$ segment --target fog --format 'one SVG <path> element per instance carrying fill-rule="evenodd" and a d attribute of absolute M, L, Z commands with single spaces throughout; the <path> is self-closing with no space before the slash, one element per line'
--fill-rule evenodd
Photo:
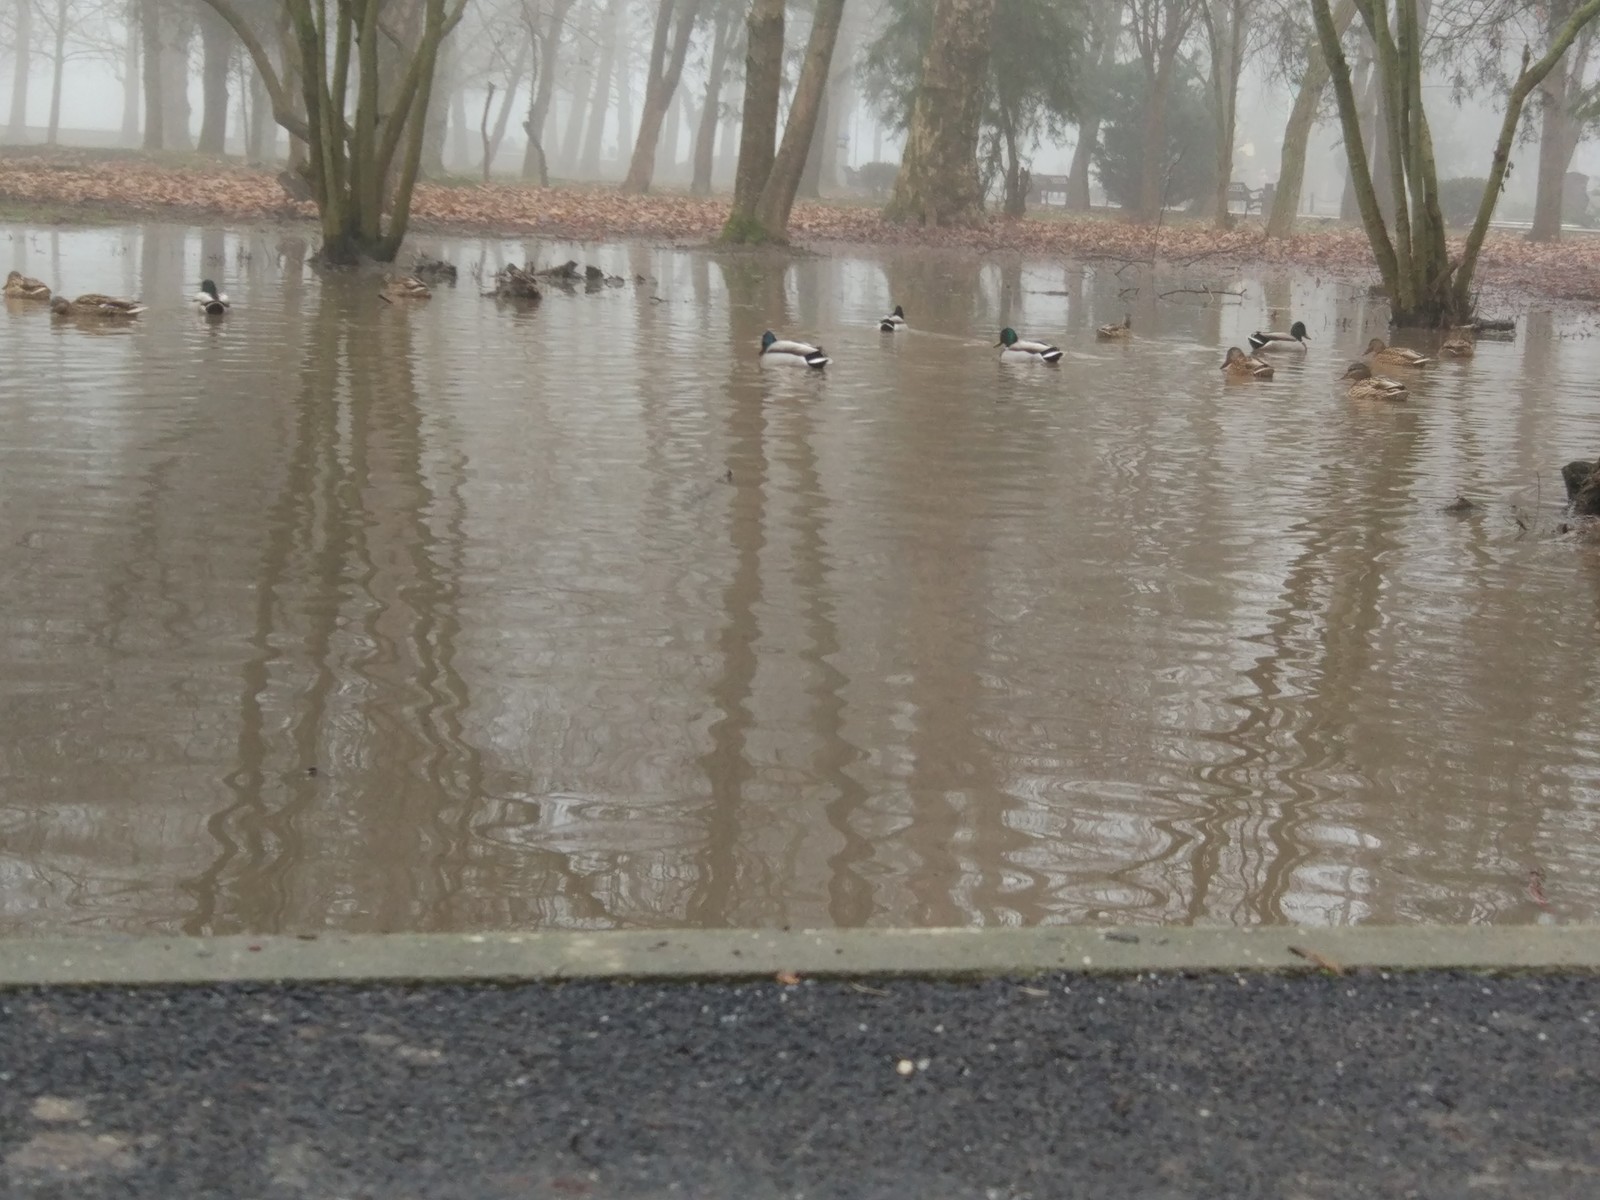
<path fill-rule="evenodd" d="M 644 97 L 655 4 L 631 0 L 581 0 L 571 4 L 561 31 L 543 143 L 554 180 L 618 181 L 626 169 Z M 47 142 L 57 19 L 67 13 L 57 140 L 62 144 L 112 147 L 139 145 L 139 131 L 124 121 L 126 106 L 140 94 L 123 86 L 130 67 L 127 24 L 80 0 L 33 0 L 27 88 L 17 91 L 15 45 L 22 0 L 12 0 L 0 16 L 0 97 L 10 101 L 3 137 L 8 144 Z M 520 128 L 532 101 L 538 55 L 526 53 L 529 19 L 548 20 L 548 10 L 532 3 L 524 10 L 481 3 L 473 5 L 442 56 L 433 109 L 445 135 L 433 174 L 480 175 L 486 90 L 495 83 L 488 124 L 503 122 L 505 132 L 492 161 L 495 176 L 526 176 L 526 139 Z M 818 136 L 825 147 L 814 190 L 823 195 L 874 193 L 860 169 L 881 162 L 878 183 L 898 160 L 902 135 L 879 116 L 864 96 L 859 69 L 864 49 L 877 33 L 885 5 L 866 0 L 848 8 L 835 57 L 829 109 Z M 1241 79 L 1233 178 L 1255 189 L 1277 180 L 1284 122 L 1294 96 L 1264 51 L 1247 60 Z M 1500 116 L 1495 94 L 1456 99 L 1448 79 L 1431 74 L 1424 85 L 1441 177 L 1486 175 Z M 696 34 L 661 135 L 654 183 L 668 188 L 688 186 L 712 50 L 712 21 L 704 20 Z M 202 41 L 193 8 L 171 5 L 180 49 L 170 51 L 168 81 L 187 62 L 186 102 L 166 100 L 169 149 L 193 149 L 204 107 Z M 1301 203 L 1302 214 L 1338 216 L 1346 172 L 1332 101 L 1327 99 L 1310 143 Z M 262 101 L 247 84 L 254 71 L 236 44 L 229 74 L 228 154 L 282 160 L 290 147 L 280 130 L 250 153 L 249 117 Z M 728 54 L 713 153 L 712 188 L 729 188 L 735 164 L 742 43 Z M 1530 103 L 1497 218 L 1525 221 L 1532 207 L 1536 176 L 1538 109 Z M 1068 124 L 1059 137 L 1036 137 L 1023 147 L 1024 160 L 1036 176 L 1068 173 L 1077 131 Z M 804 9 L 790 14 L 788 81 L 792 85 L 808 24 Z M 1583 140 L 1568 169 L 1600 176 L 1600 145 Z M 599 72 L 611 70 L 599 135 L 588 124 Z M 711 5 L 737 43 L 743 5 Z M 1192 35 L 1191 61 L 1204 70 L 1204 40 Z M 1503 52 L 1509 66 L 1521 44 L 1508 44 Z M 26 125 L 17 121 L 19 101 L 26 109 Z M 500 114 L 513 75 L 509 110 Z"/>

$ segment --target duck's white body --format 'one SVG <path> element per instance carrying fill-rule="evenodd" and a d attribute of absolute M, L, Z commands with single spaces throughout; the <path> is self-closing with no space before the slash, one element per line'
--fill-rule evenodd
<path fill-rule="evenodd" d="M 1013 363 L 1037 362 L 1056 363 L 1062 356 L 1062 351 L 1058 348 L 1042 342 L 1023 339 L 1004 348 L 1000 356 L 1002 362 Z"/>
<path fill-rule="evenodd" d="M 763 364 L 804 366 L 819 370 L 831 361 L 820 346 L 795 340 L 779 338 L 769 330 L 764 336 L 760 357 Z"/>
<path fill-rule="evenodd" d="M 219 292 L 210 280 L 205 280 L 200 291 L 194 295 L 193 300 L 202 315 L 213 316 L 221 316 L 228 312 L 230 305 L 227 295 Z"/>

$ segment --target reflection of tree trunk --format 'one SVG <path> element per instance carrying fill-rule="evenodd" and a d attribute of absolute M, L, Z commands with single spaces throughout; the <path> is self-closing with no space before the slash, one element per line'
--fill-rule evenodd
<path fill-rule="evenodd" d="M 1309 40 L 1307 69 L 1302 77 L 1285 129 L 1278 178 L 1265 232 L 1267 237 L 1284 238 L 1291 234 L 1300 203 L 1309 135 L 1316 122 L 1317 110 L 1328 80 L 1328 67 L 1314 36 Z M 1341 38 L 1356 14 L 1354 0 L 1341 0 L 1332 17 Z"/>
<path fill-rule="evenodd" d="M 884 218 L 930 226 L 971 223 L 982 219 L 982 190 L 975 159 L 991 47 L 990 43 L 996 0 L 938 0 L 934 16 L 934 28 L 913 107 L 902 162 Z"/>
<path fill-rule="evenodd" d="M 732 18 L 730 10 L 724 9 L 718 12 L 714 27 L 712 50 L 709 65 L 707 83 L 699 122 L 695 137 L 693 172 L 691 190 L 694 195 L 707 195 L 710 190 L 714 156 L 715 140 L 719 119 L 721 90 L 726 72 Z"/>
<path fill-rule="evenodd" d="M 203 56 L 203 117 L 197 148 L 201 154 L 224 156 L 229 102 L 228 88 L 234 40 L 231 28 L 206 5 L 200 3 L 198 10 Z"/>

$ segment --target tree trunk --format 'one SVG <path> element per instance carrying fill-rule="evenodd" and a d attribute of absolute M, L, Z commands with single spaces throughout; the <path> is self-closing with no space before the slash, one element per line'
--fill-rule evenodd
<path fill-rule="evenodd" d="M 140 59 L 141 32 L 139 22 L 140 0 L 130 0 L 123 15 L 126 39 L 123 50 L 122 79 L 121 145 L 130 148 L 138 144 L 140 131 L 141 70 Z"/>
<path fill-rule="evenodd" d="M 1286 124 L 1273 205 L 1266 224 L 1266 237 L 1285 238 L 1291 234 L 1300 203 L 1309 135 L 1316 122 L 1317 111 L 1328 80 L 1328 68 L 1313 35 L 1307 50 L 1307 66 Z M 1354 17 L 1355 11 L 1354 0 L 1341 0 L 1333 15 L 1334 26 L 1341 39 Z"/>
<path fill-rule="evenodd" d="M 508 127 L 515 95 L 527 70 L 532 51 L 531 38 L 525 38 L 520 42 L 517 57 L 514 61 L 507 79 L 505 92 L 491 131 L 484 168 L 484 179 L 489 179 L 489 168 L 498 152 Z"/>
<path fill-rule="evenodd" d="M 169 7 L 162 24 L 163 36 L 161 67 L 166 83 L 161 92 L 163 106 L 163 149 L 187 152 L 193 149 L 190 127 L 191 108 L 188 96 L 189 48 L 194 30 L 193 15 L 189 10 Z"/>
<path fill-rule="evenodd" d="M 1003 212 L 1007 217 L 1022 217 L 1026 210 L 1026 190 L 1024 184 L 1014 122 L 1010 108 L 1002 104 L 999 112 L 1000 128 L 1005 150 L 1005 166 Z"/>
<path fill-rule="evenodd" d="M 47 134 L 47 145 L 57 145 L 59 133 L 61 100 L 66 53 L 66 43 L 69 14 L 69 0 L 57 0 L 53 45 L 53 60 L 52 85 Z"/>
<path fill-rule="evenodd" d="M 938 0 L 934 15 L 934 28 L 912 112 L 902 162 L 884 219 L 934 226 L 974 223 L 982 221 L 982 190 L 977 168 L 976 153 L 990 53 L 990 41 L 996 0 Z"/>
<path fill-rule="evenodd" d="M 1214 115 L 1217 124 L 1216 179 L 1210 205 L 1215 226 L 1220 230 L 1231 229 L 1233 222 L 1228 204 L 1234 154 L 1237 96 L 1244 46 L 1244 27 L 1247 17 L 1243 0 L 1209 0 L 1202 6 L 1211 58 L 1211 86 Z"/>
<path fill-rule="evenodd" d="M 718 12 L 713 31 L 713 41 L 705 93 L 694 144 L 691 194 L 702 196 L 709 194 L 714 160 L 715 141 L 719 120 L 720 97 L 727 65 L 731 18 L 727 9 Z"/>
<path fill-rule="evenodd" d="M 788 222 L 803 170 L 816 133 L 828 83 L 829 69 L 843 11 L 845 0 L 816 0 L 806 54 L 786 121 L 782 142 L 756 206 L 755 219 L 767 240 L 786 241 Z"/>
<path fill-rule="evenodd" d="M 1097 143 L 1100 120 L 1099 116 L 1086 116 L 1079 124 L 1078 139 L 1070 166 L 1066 188 L 1066 207 L 1072 211 L 1088 212 L 1091 207 L 1089 180 L 1092 153 Z"/>
<path fill-rule="evenodd" d="M 1165 207 L 1167 182 L 1168 150 L 1166 138 L 1167 71 L 1150 77 L 1143 117 L 1138 198 L 1134 214 L 1135 218 L 1144 222 L 1152 222 L 1160 218 Z"/>
<path fill-rule="evenodd" d="M 796 195 L 803 198 L 814 199 L 820 197 L 820 183 L 825 144 L 831 139 L 831 118 L 829 89 L 824 87 L 819 104 L 813 135 L 802 169 Z"/>
<path fill-rule="evenodd" d="M 587 100 L 592 87 L 596 63 L 589 53 L 583 53 L 572 69 L 569 86 L 564 89 L 570 101 L 560 142 L 556 152 L 563 171 L 570 175 L 574 173 L 579 158 Z M 589 6 L 590 17 L 583 31 L 580 44 L 592 47 L 599 46 L 604 13 L 599 4 Z"/>
<path fill-rule="evenodd" d="M 1067 209 L 1087 213 L 1091 207 L 1089 179 L 1093 152 L 1097 146 L 1099 129 L 1103 115 L 1090 100 L 1082 108 L 1078 125 L 1078 135 L 1068 175 L 1065 200 Z M 1115 65 L 1118 44 L 1122 31 L 1123 0 L 1115 0 L 1094 20 L 1093 41 L 1088 51 L 1097 63 L 1096 78 L 1105 78 Z"/>
<path fill-rule="evenodd" d="M 543 147 L 544 127 L 547 119 L 554 87 L 562 31 L 573 0 L 554 0 L 540 35 L 538 77 L 531 97 L 528 116 L 523 125 L 527 140 L 522 172 L 522 179 L 537 178 L 542 186 L 549 186 L 548 165 Z M 534 28 L 530 23 L 530 38 Z"/>
<path fill-rule="evenodd" d="M 27 131 L 27 103 L 32 34 L 32 0 L 15 0 L 15 36 L 11 101 L 7 129 L 8 140 L 23 141 Z"/>
<path fill-rule="evenodd" d="M 612 89 L 612 80 L 620 36 L 619 31 L 621 0 L 610 0 L 606 22 L 606 31 L 599 66 L 597 70 L 586 124 L 578 172 L 582 177 L 595 178 L 598 174 L 603 137 Z"/>
<path fill-rule="evenodd" d="M 161 150 L 164 146 L 163 126 L 166 107 L 163 98 L 163 68 L 159 0 L 139 0 L 140 27 L 144 101 L 144 126 L 143 149 L 148 150 Z"/>
<path fill-rule="evenodd" d="M 1541 130 L 1536 197 L 1533 219 L 1528 239 L 1537 242 L 1560 240 L 1566 173 L 1581 136 L 1581 127 L 1572 114 L 1571 80 L 1577 80 L 1580 87 L 1586 70 L 1591 39 L 1589 30 L 1585 30 L 1574 49 L 1550 72 L 1540 90 L 1542 94 Z M 1571 3 L 1552 5 L 1549 23 L 1552 34 L 1570 14 Z"/>
<path fill-rule="evenodd" d="M 746 22 L 747 48 L 741 134 L 732 210 L 721 237 L 724 241 L 739 242 L 758 240 L 765 234 L 757 216 L 757 207 L 774 162 L 782 76 L 785 0 L 753 0 Z"/>
<path fill-rule="evenodd" d="M 228 91 L 232 54 L 235 42 L 232 32 L 223 20 L 203 4 L 198 9 L 203 55 L 203 117 L 197 148 L 200 153 L 218 156 L 225 155 L 229 96 Z"/>
<path fill-rule="evenodd" d="M 439 177 L 447 173 L 444 161 L 451 103 L 458 88 L 456 56 L 448 43 L 441 49 L 428 111 L 425 116 L 421 169 L 422 177 Z"/>
<path fill-rule="evenodd" d="M 258 71 L 246 56 L 244 66 L 248 73 L 248 118 L 246 130 L 246 154 L 248 162 L 267 163 L 274 161 L 276 147 L 275 128 L 270 120 L 271 114 L 270 101 Z"/>
<path fill-rule="evenodd" d="M 1139 0 L 1133 6 L 1133 28 L 1146 83 L 1145 111 L 1143 115 L 1140 178 L 1134 217 L 1147 222 L 1158 221 L 1165 206 L 1170 164 L 1166 133 L 1166 111 L 1172 86 L 1176 77 L 1179 54 L 1201 0 Z"/>
<path fill-rule="evenodd" d="M 652 47 L 648 79 L 638 132 L 630 165 L 621 187 L 624 192 L 647 193 L 653 177 L 656 150 L 664 119 L 676 91 L 701 5 L 701 0 L 660 0 Z M 672 28 L 674 14 L 677 26 Z"/>

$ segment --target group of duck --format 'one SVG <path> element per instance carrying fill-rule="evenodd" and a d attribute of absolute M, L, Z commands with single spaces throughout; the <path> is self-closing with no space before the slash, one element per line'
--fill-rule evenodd
<path fill-rule="evenodd" d="M 1408 397 L 1407 385 L 1399 379 L 1373 373 L 1372 365 L 1415 369 L 1431 365 L 1434 359 L 1415 350 L 1386 344 L 1382 338 L 1371 339 L 1363 355 L 1364 361 L 1352 362 L 1339 380 L 1347 384 L 1351 398 L 1402 401 Z M 1303 321 L 1295 321 L 1286 332 L 1256 331 L 1249 336 L 1250 353 L 1237 346 L 1228 347 L 1221 369 L 1226 378 L 1240 380 L 1270 380 L 1275 367 L 1259 353 L 1294 348 L 1304 350 L 1310 337 Z M 769 330 L 763 333 L 761 355 L 763 361 L 801 365 L 819 370 L 832 362 L 821 346 L 781 337 Z M 1013 327 L 1003 328 L 995 346 L 1001 350 L 1000 361 L 1057 364 L 1064 352 L 1052 343 L 1022 338 Z M 1104 341 L 1125 341 L 1132 338 L 1131 315 L 1121 323 L 1096 327 L 1096 339 Z M 1463 337 L 1444 340 L 1439 352 L 1446 357 L 1471 357 L 1475 343 Z M 881 331 L 894 334 L 907 328 L 903 306 L 898 305 L 878 322 Z"/>
<path fill-rule="evenodd" d="M 53 315 L 60 317 L 122 320 L 134 318 L 147 310 L 147 306 L 136 300 L 95 293 L 82 294 L 74 298 L 53 294 L 51 288 L 39 280 L 11 270 L 6 278 L 2 291 L 5 299 L 48 304 Z M 214 281 L 206 279 L 192 299 L 201 315 L 216 318 L 226 315 L 230 307 L 227 296 L 219 292 Z"/>
<path fill-rule="evenodd" d="M 141 301 L 90 292 L 73 298 L 53 294 L 51 288 L 41 281 L 13 270 L 7 275 L 2 293 L 6 300 L 25 301 L 49 304 L 52 314 L 60 317 L 108 320 L 124 320 L 136 317 L 148 309 Z M 432 291 L 427 284 L 415 276 L 386 274 L 382 278 L 379 295 L 385 301 L 430 299 Z M 191 301 L 202 316 L 219 319 L 229 312 L 231 307 L 228 297 L 219 291 L 214 280 L 204 279 Z"/>

